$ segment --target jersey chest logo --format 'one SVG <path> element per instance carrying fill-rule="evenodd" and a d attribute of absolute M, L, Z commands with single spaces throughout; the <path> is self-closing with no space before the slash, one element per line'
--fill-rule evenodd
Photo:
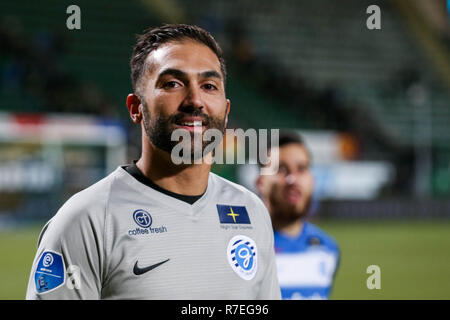
<path fill-rule="evenodd" d="M 133 212 L 132 216 L 134 223 L 133 229 L 128 230 L 128 235 L 131 236 L 148 235 L 153 234 L 164 233 L 168 231 L 167 227 L 163 225 L 157 226 L 153 226 L 154 221 L 151 215 L 146 211 L 142 209 L 138 209 Z"/>
<path fill-rule="evenodd" d="M 141 275 L 156 268 L 157 267 L 169 261 L 171 259 L 167 259 L 165 260 L 160 262 L 143 268 L 138 267 L 138 261 L 135 262 L 133 269 L 133 273 L 136 275 Z"/>
<path fill-rule="evenodd" d="M 223 205 L 217 204 L 218 215 L 221 224 L 251 224 L 249 216 L 245 206 L 241 206 Z"/>
<path fill-rule="evenodd" d="M 256 274 L 257 270 L 257 260 L 258 256 L 256 243 L 250 238 L 246 236 L 242 235 L 235 235 L 229 242 L 227 249 L 227 255 L 228 261 L 231 267 L 236 274 L 245 280 L 249 280 L 253 279 Z"/>
<path fill-rule="evenodd" d="M 220 223 L 220 228 L 224 230 L 229 230 L 233 231 L 238 230 L 253 229 L 250 219 L 249 215 L 245 206 L 237 206 L 216 204 L 219 219 Z"/>

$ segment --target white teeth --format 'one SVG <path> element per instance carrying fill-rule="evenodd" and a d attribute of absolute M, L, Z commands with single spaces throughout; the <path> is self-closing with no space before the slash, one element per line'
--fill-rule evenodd
<path fill-rule="evenodd" d="M 196 121 L 192 122 L 183 122 L 182 125 L 187 126 L 202 126 L 202 121 Z"/>

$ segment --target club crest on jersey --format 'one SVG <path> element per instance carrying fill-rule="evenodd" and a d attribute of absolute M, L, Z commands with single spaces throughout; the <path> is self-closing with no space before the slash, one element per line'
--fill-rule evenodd
<path fill-rule="evenodd" d="M 36 291 L 40 294 L 52 291 L 65 283 L 65 269 L 63 260 L 61 254 L 49 250 L 45 250 L 41 255 L 38 262 L 36 269 L 34 273 Z"/>
<path fill-rule="evenodd" d="M 162 233 L 167 232 L 167 228 L 162 225 L 158 227 L 152 227 L 153 219 L 151 215 L 146 211 L 142 209 L 138 209 L 133 212 L 132 217 L 134 222 L 138 227 L 128 230 L 128 234 L 131 236 L 141 235 L 145 234 Z"/>
<path fill-rule="evenodd" d="M 227 249 L 227 257 L 231 267 L 235 273 L 245 280 L 249 280 L 253 279 L 256 274 L 257 270 L 257 250 L 256 243 L 250 238 L 246 236 L 242 235 L 235 235 L 229 242 Z"/>

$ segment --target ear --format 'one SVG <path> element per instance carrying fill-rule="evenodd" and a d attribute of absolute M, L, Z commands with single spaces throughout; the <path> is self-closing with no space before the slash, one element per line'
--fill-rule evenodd
<path fill-rule="evenodd" d="M 255 183 L 256 188 L 261 195 L 264 196 L 266 196 L 263 193 L 262 179 L 261 175 L 259 175 L 256 180 Z"/>
<path fill-rule="evenodd" d="M 314 176 L 310 170 L 310 176 L 312 188 L 313 192 L 315 190 L 316 184 Z"/>
<path fill-rule="evenodd" d="M 230 107 L 231 103 L 229 99 L 226 99 L 226 109 L 225 124 L 225 128 L 227 128 L 228 119 L 228 115 L 230 111 Z"/>
<path fill-rule="evenodd" d="M 268 209 L 269 213 L 273 212 L 270 208 L 270 203 L 269 196 L 270 190 L 268 184 L 267 186 L 267 181 L 265 182 L 262 180 L 269 178 L 266 176 L 259 175 L 255 182 L 255 186 L 265 205 Z"/>
<path fill-rule="evenodd" d="M 270 175 L 262 175 L 260 173 L 255 181 L 255 186 L 259 194 L 260 194 L 263 199 L 268 200 L 268 198 L 274 183 L 274 176 Z"/>
<path fill-rule="evenodd" d="M 126 103 L 127 107 L 129 111 L 130 117 L 134 123 L 138 124 L 141 123 L 143 117 L 142 115 L 141 102 L 139 98 L 136 94 L 130 94 L 127 96 Z"/>

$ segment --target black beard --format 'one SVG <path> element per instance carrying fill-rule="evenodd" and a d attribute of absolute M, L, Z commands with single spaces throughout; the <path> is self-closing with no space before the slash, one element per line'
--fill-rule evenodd
<path fill-rule="evenodd" d="M 303 210 L 300 212 L 296 212 L 286 208 L 281 204 L 278 201 L 272 193 L 269 197 L 270 205 L 272 206 L 273 214 L 277 219 L 283 221 L 287 223 L 292 223 L 301 219 L 307 219 L 310 214 L 310 210 L 312 203 L 312 195 L 308 197 L 304 206 Z"/>
<path fill-rule="evenodd" d="M 225 130 L 225 115 L 223 118 L 215 117 L 210 117 L 209 115 L 205 114 L 198 109 L 190 108 L 191 112 L 180 112 L 167 117 L 163 116 L 156 116 L 152 117 L 146 105 L 143 102 L 143 120 L 145 132 L 150 141 L 158 148 L 171 154 L 172 150 L 180 141 L 172 141 L 171 138 L 172 132 L 176 129 L 169 129 L 186 116 L 201 117 L 206 130 L 211 129 L 218 129 L 223 134 Z M 206 148 L 211 144 L 217 145 L 220 141 L 202 141 L 202 156 Z M 194 135 L 198 135 L 195 133 L 190 131 L 191 137 L 191 160 L 194 161 Z"/>

